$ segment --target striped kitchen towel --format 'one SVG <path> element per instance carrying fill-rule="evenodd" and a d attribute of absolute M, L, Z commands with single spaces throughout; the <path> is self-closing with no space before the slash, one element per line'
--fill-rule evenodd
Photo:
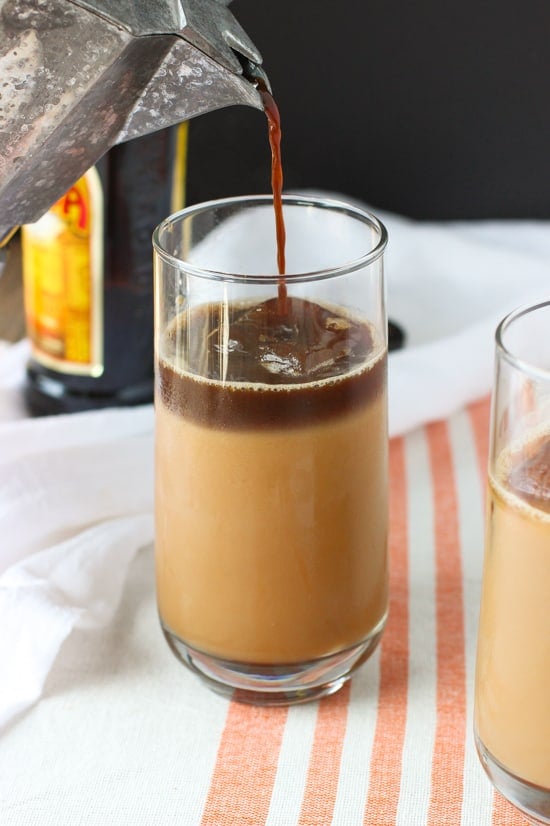
<path fill-rule="evenodd" d="M 437 422 L 391 442 L 391 596 L 389 621 L 378 656 L 338 695 L 322 700 L 317 707 L 272 711 L 250 709 L 234 704 L 229 710 L 201 822 L 202 826 L 238 823 L 311 826 L 354 826 L 471 825 L 518 826 L 525 821 L 493 792 L 476 758 L 472 732 L 472 709 L 477 619 L 482 565 L 483 505 L 488 439 L 488 404 L 485 400 L 445 422 Z"/>
<path fill-rule="evenodd" d="M 263 709 L 234 704 L 209 692 L 172 657 L 160 635 L 156 616 L 151 548 L 139 553 L 133 565 L 122 603 L 111 625 L 95 631 L 73 631 L 52 671 L 42 700 L 8 728 L 0 741 L 0 820 L 4 826 L 102 826 L 109 824 L 200 826 L 521 826 L 523 819 L 493 791 L 476 757 L 472 728 L 473 681 L 483 548 L 483 511 L 488 435 L 488 401 L 484 401 L 391 441 L 391 601 L 389 622 L 379 650 L 338 694 L 315 703 L 284 709 Z"/>

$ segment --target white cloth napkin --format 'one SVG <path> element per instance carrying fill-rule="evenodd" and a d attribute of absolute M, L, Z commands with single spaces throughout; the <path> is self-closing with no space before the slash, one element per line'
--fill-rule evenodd
<path fill-rule="evenodd" d="M 24 342 L 0 348 L 0 726 L 5 725 L 39 698 L 47 676 L 73 627 L 91 630 L 109 622 L 119 601 L 129 566 L 137 550 L 153 541 L 152 407 L 113 410 L 31 420 L 26 417 L 20 396 L 28 345 Z M 427 421 L 443 417 L 491 390 L 494 330 L 499 319 L 513 307 L 550 294 L 550 222 L 481 222 L 423 225 L 391 214 L 377 213 L 388 228 L 387 274 L 389 315 L 406 330 L 407 348 L 390 356 L 390 429 L 393 436 Z"/>
<path fill-rule="evenodd" d="M 550 221 L 501 221 L 437 223 L 421 223 L 376 210 L 377 215 L 387 227 L 390 239 L 386 256 L 389 316 L 405 329 L 407 336 L 407 348 L 391 354 L 389 373 L 389 418 L 391 435 L 401 434 L 428 421 L 445 418 L 464 405 L 487 394 L 492 387 L 495 331 L 500 320 L 515 307 L 550 298 Z"/>
<path fill-rule="evenodd" d="M 59 650 L 73 628 L 95 628 L 108 622 L 116 610 L 130 563 L 137 550 L 153 540 L 152 406 L 127 410 L 116 410 L 0 423 L 0 669 L 0 728 L 37 699 Z"/>

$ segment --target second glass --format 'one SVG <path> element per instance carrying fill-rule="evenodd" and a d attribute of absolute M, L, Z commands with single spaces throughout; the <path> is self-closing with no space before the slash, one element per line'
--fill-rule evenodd
<path fill-rule="evenodd" d="M 305 701 L 336 691 L 376 647 L 385 625 L 388 601 L 387 416 L 386 372 L 387 336 L 382 263 L 387 234 L 374 217 L 352 206 L 319 198 L 284 197 L 287 228 L 287 276 L 275 275 L 276 249 L 272 200 L 267 197 L 235 198 L 191 207 L 167 219 L 155 232 L 156 455 L 156 570 L 159 617 L 166 637 L 175 654 L 214 688 L 239 700 L 274 705 Z"/>
<path fill-rule="evenodd" d="M 550 343 L 550 301 L 513 312 L 500 324 L 496 336 L 496 374 L 493 398 L 486 543 L 476 669 L 475 724 L 476 742 L 481 762 L 496 788 L 525 814 L 531 823 L 550 824 Z"/>

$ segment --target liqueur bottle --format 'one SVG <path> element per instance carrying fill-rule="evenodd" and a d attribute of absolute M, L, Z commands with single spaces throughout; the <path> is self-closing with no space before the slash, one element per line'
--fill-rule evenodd
<path fill-rule="evenodd" d="M 151 234 L 155 226 L 170 213 L 184 207 L 187 123 L 115 146 L 91 169 L 36 223 L 22 228 L 22 250 L 26 324 L 32 350 L 28 365 L 25 392 L 27 405 L 33 416 L 149 402 L 153 396 L 153 287 Z"/>

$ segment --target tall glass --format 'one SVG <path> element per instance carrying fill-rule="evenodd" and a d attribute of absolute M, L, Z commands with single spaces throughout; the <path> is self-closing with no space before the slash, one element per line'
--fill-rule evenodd
<path fill-rule="evenodd" d="M 155 230 L 156 456 L 156 573 L 158 608 L 164 635 L 175 654 L 212 687 L 239 700 L 272 705 L 304 701 L 336 691 L 377 646 L 386 620 L 388 593 L 387 550 L 387 419 L 386 376 L 387 332 L 382 264 L 387 232 L 374 217 L 349 205 L 316 198 L 285 197 L 287 276 L 277 276 L 274 218 L 271 197 L 247 197 L 200 204 L 170 217 Z"/>
<path fill-rule="evenodd" d="M 550 825 L 550 301 L 512 313 L 500 324 L 496 336 L 496 380 L 493 401 L 486 547 L 477 659 L 475 710 L 476 741 L 482 764 L 497 789 L 533 823 Z"/>

